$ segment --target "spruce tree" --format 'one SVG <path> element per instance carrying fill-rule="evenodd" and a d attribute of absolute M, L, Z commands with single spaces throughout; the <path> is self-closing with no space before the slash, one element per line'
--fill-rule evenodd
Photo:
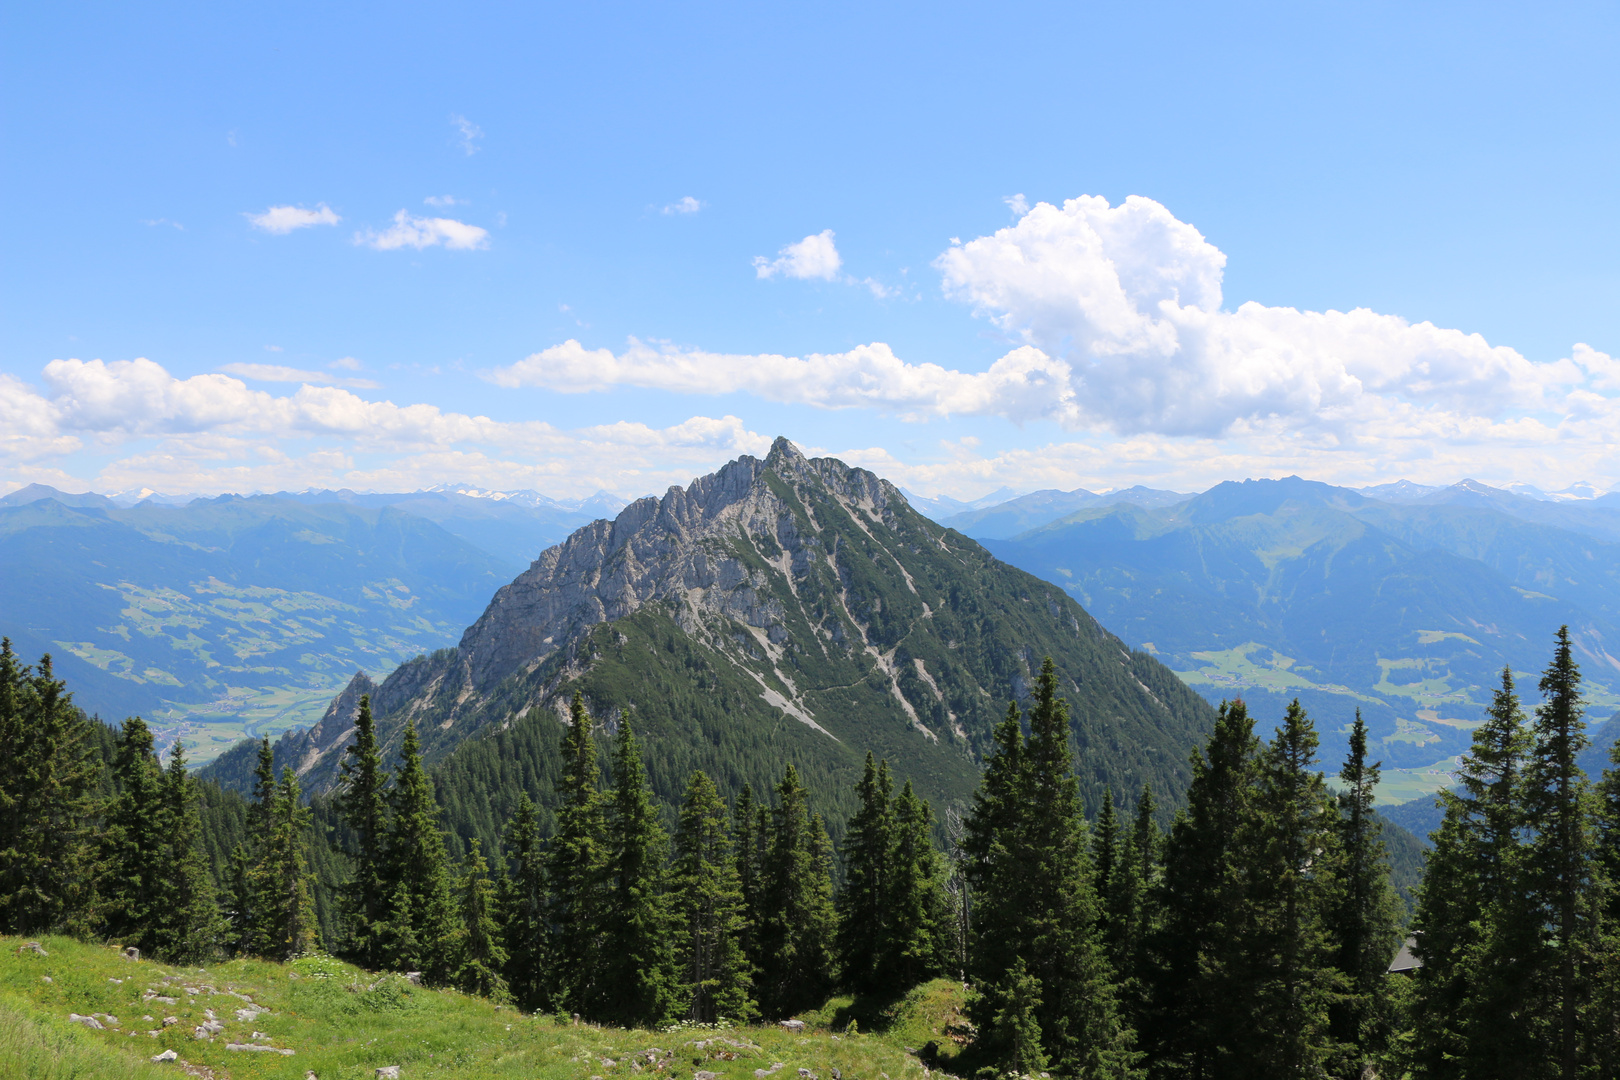
<path fill-rule="evenodd" d="M 1021 853 L 1017 848 L 1016 825 L 1021 792 L 1024 742 L 1017 703 L 1011 703 L 1005 716 L 992 733 L 992 749 L 973 799 L 962 837 L 963 871 L 968 883 L 971 908 L 970 970 L 974 981 L 984 986 L 998 985 L 1020 955 L 1019 914 L 1016 898 L 1022 875 Z"/>
<path fill-rule="evenodd" d="M 1334 963 L 1344 980 L 1343 992 L 1330 1009 L 1335 1075 L 1357 1078 L 1384 1053 L 1388 1043 L 1389 1009 L 1386 972 L 1400 940 L 1395 897 L 1389 881 L 1389 862 L 1373 806 L 1381 762 L 1367 762 L 1367 730 L 1358 708 L 1349 738 L 1349 752 L 1338 776 L 1345 787 L 1339 799 L 1339 846 L 1341 854 L 1338 889 L 1328 916 L 1328 932 L 1335 951 Z"/>
<path fill-rule="evenodd" d="M 943 971 L 948 931 L 949 903 L 944 891 L 945 870 L 941 854 L 932 841 L 932 814 L 929 805 L 917 796 L 909 779 L 894 802 L 893 833 L 887 878 L 884 929 L 879 951 L 880 985 L 896 990 L 907 989 Z"/>
<path fill-rule="evenodd" d="M 724 804 L 713 782 L 701 771 L 693 773 L 682 804 L 671 877 L 671 891 L 682 1015 L 696 1023 L 747 1022 L 758 1015 L 752 996 L 752 971 L 742 946 L 746 915 L 736 857 Z"/>
<path fill-rule="evenodd" d="M 733 809 L 733 837 L 743 918 L 740 941 L 743 953 L 751 971 L 757 971 L 762 959 L 760 952 L 759 931 L 763 921 L 763 893 L 762 876 L 764 840 L 756 824 L 758 809 L 751 786 L 744 783 Z"/>
<path fill-rule="evenodd" d="M 1132 1075 L 1137 1058 L 1129 1031 L 1120 1024 L 1115 993 L 1097 922 L 1097 901 L 1071 746 L 1067 703 L 1057 695 L 1056 667 L 1048 657 L 1037 680 L 1027 742 L 1018 738 L 1018 712 L 1013 706 L 997 732 L 998 760 L 1005 752 L 1013 761 L 992 760 L 987 769 L 969 831 L 973 852 L 986 854 L 977 868 L 975 907 L 986 930 L 978 946 L 987 954 L 977 965 L 986 985 L 1002 984 L 1013 961 L 1022 958 L 1040 986 L 1042 999 L 1037 1015 L 1047 1055 L 1059 1071 L 1082 1077 Z M 994 1015 L 979 1014 L 994 1039 Z"/>
<path fill-rule="evenodd" d="M 1589 786 L 1576 758 L 1587 744 L 1580 672 L 1574 661 L 1567 625 L 1557 631 L 1555 653 L 1538 686 L 1545 700 L 1536 710 L 1534 748 L 1525 772 L 1525 814 L 1534 831 L 1526 854 L 1524 888 L 1547 931 L 1539 978 L 1532 991 L 1533 1011 L 1546 1033 L 1561 1080 L 1574 1080 L 1582 1065 L 1581 1015 L 1591 991 L 1586 978 L 1596 939 L 1596 871 Z"/>
<path fill-rule="evenodd" d="M 243 955 L 269 956 L 277 953 L 279 940 L 272 910 L 275 905 L 274 874 L 268 863 L 277 788 L 273 752 L 267 737 L 260 741 L 253 777 L 254 781 L 247 813 L 245 837 L 231 852 L 227 890 L 228 939 L 233 951 Z"/>
<path fill-rule="evenodd" d="M 1111 787 L 1105 786 L 1102 807 L 1091 835 L 1095 888 L 1100 901 L 1098 915 L 1104 938 L 1112 946 L 1116 934 L 1110 924 L 1111 911 L 1108 900 L 1116 884 L 1116 876 L 1123 846 L 1122 829 Z"/>
<path fill-rule="evenodd" d="M 760 1006 L 766 1017 L 784 1017 L 823 1001 L 834 981 L 836 916 L 831 899 L 831 850 L 819 817 L 810 815 L 806 792 L 793 765 L 789 764 L 777 789 L 777 802 L 764 869 L 764 917 L 760 935 L 763 960 L 758 981 Z"/>
<path fill-rule="evenodd" d="M 508 870 L 502 881 L 501 905 L 504 924 L 504 945 L 508 957 L 504 974 L 511 993 L 518 1006 L 527 1011 L 538 1011 L 545 1003 L 544 967 L 547 961 L 546 944 L 548 932 L 544 859 L 536 808 L 526 792 L 520 794 L 517 811 L 505 837 Z"/>
<path fill-rule="evenodd" d="M 153 930 L 162 919 L 166 880 L 165 847 L 170 829 L 161 770 L 156 758 L 151 731 L 141 717 L 131 717 L 122 726 L 113 767 L 116 796 L 109 811 L 103 842 L 107 872 L 105 892 L 105 934 L 125 944 L 150 949 Z"/>
<path fill-rule="evenodd" d="M 1591 965 L 1591 980 L 1595 988 L 1589 1023 L 1591 1034 L 1590 1066 L 1597 1076 L 1620 1076 L 1620 738 L 1610 749 L 1610 766 L 1605 770 L 1598 786 L 1594 842 L 1598 855 L 1601 893 L 1599 917 L 1602 927 L 1597 956 Z"/>
<path fill-rule="evenodd" d="M 402 745 L 397 783 L 392 794 L 392 814 L 388 847 L 389 879 L 394 895 L 387 937 L 392 963 L 421 971 L 429 982 L 441 984 L 449 981 L 455 969 L 455 934 L 458 923 L 448 859 L 432 782 L 423 765 L 415 722 L 408 723 Z"/>
<path fill-rule="evenodd" d="M 658 818 L 630 715 L 622 716 L 613 759 L 614 786 L 608 835 L 608 883 L 603 922 L 603 941 L 606 966 L 599 1016 L 622 1026 L 655 1026 L 664 1022 L 674 1007 L 676 997 L 670 914 L 665 893 L 668 839 Z"/>
<path fill-rule="evenodd" d="M 56 679 L 48 653 L 33 672 L 18 663 L 8 639 L 0 639 L 0 800 L 0 931 L 27 935 L 61 928 L 86 933 L 94 917 L 94 889 L 98 871 L 94 838 L 94 792 L 98 769 L 89 756 L 89 720 L 73 705 L 64 683 Z"/>
<path fill-rule="evenodd" d="M 877 765 L 871 752 L 867 752 L 863 776 L 856 786 L 858 806 L 847 822 L 843 847 L 844 885 L 839 898 L 838 956 L 845 983 L 858 993 L 868 993 L 883 983 L 889 974 L 880 969 L 880 959 L 889 931 L 892 857 L 896 839 L 891 779 L 886 761 Z"/>
<path fill-rule="evenodd" d="M 300 786 L 293 768 L 286 766 L 270 805 L 269 835 L 265 848 L 263 866 L 266 902 L 264 914 L 266 948 L 264 954 L 272 959 L 286 961 L 312 952 L 318 947 L 318 929 L 315 918 L 313 886 L 305 851 L 311 813 L 302 801 Z"/>
<path fill-rule="evenodd" d="M 1186 808 L 1178 815 L 1166 842 L 1163 875 L 1155 896 L 1161 920 L 1152 937 L 1151 1001 L 1145 1033 L 1150 1056 L 1163 1075 L 1212 1079 L 1243 1076 L 1244 1061 L 1235 1061 L 1226 1039 L 1249 1021 L 1243 1009 L 1250 990 L 1241 975 L 1242 955 L 1238 947 L 1244 914 L 1243 872 L 1246 855 L 1241 843 L 1252 814 L 1259 746 L 1243 701 L 1222 702 L 1215 726 L 1203 751 L 1193 753 Z"/>
<path fill-rule="evenodd" d="M 1146 993 L 1145 979 L 1148 969 L 1147 946 L 1154 924 L 1151 894 L 1158 879 L 1161 836 L 1153 816 L 1154 803 L 1150 787 L 1144 783 L 1131 831 L 1125 836 L 1107 886 L 1100 899 L 1105 913 L 1103 923 L 1108 956 L 1120 991 L 1122 1014 L 1128 1026 L 1138 1029 L 1145 1019 Z"/>
<path fill-rule="evenodd" d="M 201 823 L 194 786 L 186 771 L 183 744 L 177 738 L 171 749 L 169 766 L 162 779 L 164 821 L 167 827 L 162 858 L 165 874 L 160 886 L 159 913 L 148 939 L 156 952 L 172 963 L 191 963 L 213 955 L 223 943 L 224 929 L 209 863 L 201 847 Z"/>
<path fill-rule="evenodd" d="M 993 991 L 988 1012 L 992 1017 L 990 1029 L 993 1034 L 992 1051 L 998 1059 L 1003 1075 L 1031 1077 L 1045 1072 L 1047 1060 L 1039 1017 L 1041 1010 L 1041 988 L 1038 978 L 1030 974 L 1022 958 L 1018 956 Z"/>
<path fill-rule="evenodd" d="M 456 938 L 454 983 L 460 990 L 501 1002 L 510 1001 L 507 984 L 500 972 L 507 960 L 507 953 L 501 941 L 501 928 L 497 920 L 496 895 L 478 839 L 474 837 L 457 890 L 461 923 Z"/>
<path fill-rule="evenodd" d="M 343 779 L 338 796 L 339 811 L 356 838 L 355 849 L 349 853 L 354 863 L 354 878 L 343 887 L 342 908 L 347 924 L 350 948 L 358 960 L 368 968 L 382 967 L 383 930 L 389 922 L 386 850 L 388 827 L 388 777 L 376 736 L 375 726 L 369 694 L 360 698 L 353 743 L 348 744 L 341 764 Z"/>
<path fill-rule="evenodd" d="M 1325 920 L 1336 888 L 1333 872 L 1337 859 L 1336 817 L 1321 774 L 1316 770 L 1318 738 L 1298 699 L 1289 704 L 1283 723 L 1260 758 L 1253 814 L 1239 834 L 1244 849 L 1242 905 L 1237 923 L 1242 960 L 1238 973 L 1246 987 L 1242 1024 L 1227 1035 L 1246 1076 L 1285 1078 L 1318 1075 L 1329 1055 L 1328 1008 L 1340 988 L 1339 973 L 1334 969 Z"/>
<path fill-rule="evenodd" d="M 563 773 L 558 795 L 557 826 L 549 847 L 546 868 L 553 939 L 552 996 L 555 1006 L 565 1011 L 588 1012 L 598 997 L 602 958 L 601 935 L 605 897 L 606 831 L 591 718 L 585 709 L 581 693 L 576 689 L 571 706 L 571 717 L 562 739 Z"/>

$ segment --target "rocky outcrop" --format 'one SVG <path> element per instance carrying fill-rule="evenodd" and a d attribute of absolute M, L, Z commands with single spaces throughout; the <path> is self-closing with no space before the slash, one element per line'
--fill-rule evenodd
<path fill-rule="evenodd" d="M 745 456 L 684 488 L 672 487 L 662 499 L 643 498 L 627 506 L 614 521 L 596 521 L 542 554 L 528 570 L 498 592 L 482 617 L 464 633 L 460 646 L 475 691 L 485 691 L 520 669 L 531 667 L 563 649 L 586 627 L 626 617 L 653 600 L 672 603 L 688 627 L 702 614 L 720 615 L 769 632 L 782 624 L 782 605 L 770 598 L 764 572 L 748 566 L 734 549 L 738 535 L 771 536 L 788 557 L 780 570 L 798 577 L 821 552 L 818 536 L 803 534 L 783 492 L 766 478 L 823 488 L 851 510 L 881 526 L 891 500 L 904 500 L 895 488 L 870 473 L 830 459 L 809 460 L 786 438 L 778 438 L 764 461 Z"/>

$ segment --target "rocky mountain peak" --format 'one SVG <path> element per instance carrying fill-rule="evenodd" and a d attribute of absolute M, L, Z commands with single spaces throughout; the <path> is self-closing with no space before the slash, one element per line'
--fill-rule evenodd
<path fill-rule="evenodd" d="M 474 686 L 482 692 L 520 669 L 533 667 L 567 646 L 585 627 L 629 616 L 651 601 L 668 603 L 683 626 L 691 628 L 707 614 L 737 619 L 770 635 L 781 614 L 767 599 L 767 571 L 757 563 L 764 557 L 787 575 L 803 571 L 820 529 L 812 505 L 827 500 L 879 526 L 892 503 L 905 503 L 895 488 L 868 472 L 831 459 L 809 459 L 786 438 L 777 438 L 765 460 L 745 455 L 684 487 L 672 486 L 662 498 L 646 497 L 629 504 L 612 522 L 598 521 L 581 528 L 561 544 L 546 551 L 516 580 L 499 590 L 482 618 L 465 632 L 459 648 Z"/>

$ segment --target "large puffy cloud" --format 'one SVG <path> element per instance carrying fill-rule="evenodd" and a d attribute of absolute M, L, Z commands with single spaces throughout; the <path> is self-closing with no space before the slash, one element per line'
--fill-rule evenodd
<path fill-rule="evenodd" d="M 1482 336 L 1362 310 L 1315 312 L 1245 303 L 1233 311 L 1223 310 L 1221 283 L 1226 257 L 1193 228 L 1150 199 L 1132 196 L 1115 208 L 1098 196 L 1034 206 L 1017 224 L 948 250 L 936 260 L 948 295 L 969 303 L 1008 333 L 1074 364 L 1073 387 L 1089 422 L 1119 431 L 1212 435 L 1240 421 L 1277 417 L 1338 419 L 1367 395 L 1385 396 L 1471 415 L 1556 406 L 1562 390 L 1582 380 L 1583 371 L 1574 363 L 1534 364 L 1510 348 L 1490 345 Z"/>
<path fill-rule="evenodd" d="M 0 485 L 13 486 L 34 479 L 60 484 L 66 474 L 49 461 L 89 447 L 115 456 L 91 482 L 101 489 L 150 487 L 161 490 L 209 492 L 311 487 L 414 488 L 440 482 L 465 481 L 492 487 L 537 487 L 554 495 L 586 494 L 604 488 L 636 495 L 682 482 L 739 453 L 764 453 L 770 442 L 735 417 L 696 417 L 662 429 L 631 422 L 567 430 L 542 422 L 509 422 L 442 410 L 432 405 L 370 401 L 338 386 L 304 385 L 284 396 L 248 387 L 242 380 L 218 372 L 178 379 L 150 359 L 111 362 L 54 360 L 43 369 L 43 389 L 0 374 Z"/>

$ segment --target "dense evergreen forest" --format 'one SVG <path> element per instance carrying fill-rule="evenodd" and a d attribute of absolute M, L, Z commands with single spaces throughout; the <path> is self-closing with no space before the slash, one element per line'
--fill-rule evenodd
<path fill-rule="evenodd" d="M 729 806 L 703 771 L 691 773 L 673 826 L 656 807 L 633 716 L 618 723 L 604 771 L 589 715 L 576 694 L 549 811 L 522 795 L 499 837 L 453 844 L 413 727 L 395 759 L 384 756 L 367 699 L 334 797 L 311 804 L 262 744 L 250 798 L 195 781 L 177 743 L 161 763 L 146 723 L 132 717 L 115 733 L 76 709 L 47 657 L 32 669 L 0 649 L 0 930 L 18 935 L 58 931 L 135 946 L 176 963 L 245 954 L 285 959 L 321 949 L 538 1010 L 625 1026 L 774 1020 L 816 1007 L 838 990 L 881 1001 L 940 974 L 970 983 L 971 1046 L 954 1067 L 990 1077 L 1043 1074 L 1095 1078 L 1601 1077 L 1620 1076 L 1620 760 L 1592 785 L 1575 762 L 1585 743 L 1579 676 L 1562 629 L 1529 718 L 1508 671 L 1445 804 L 1411 927 L 1421 965 L 1410 977 L 1387 973 L 1405 931 L 1372 798 L 1379 775 L 1359 716 L 1330 788 L 1311 719 L 1295 701 L 1266 740 L 1242 701 L 1228 701 L 1192 768 L 1183 808 L 1162 832 L 1152 789 L 1106 797 L 1092 822 L 1084 813 L 1067 705 L 1048 659 L 1025 712 L 1012 704 L 995 732 L 971 807 L 944 820 L 882 761 L 868 760 L 833 840 L 792 764 L 768 792 L 745 787 Z"/>

